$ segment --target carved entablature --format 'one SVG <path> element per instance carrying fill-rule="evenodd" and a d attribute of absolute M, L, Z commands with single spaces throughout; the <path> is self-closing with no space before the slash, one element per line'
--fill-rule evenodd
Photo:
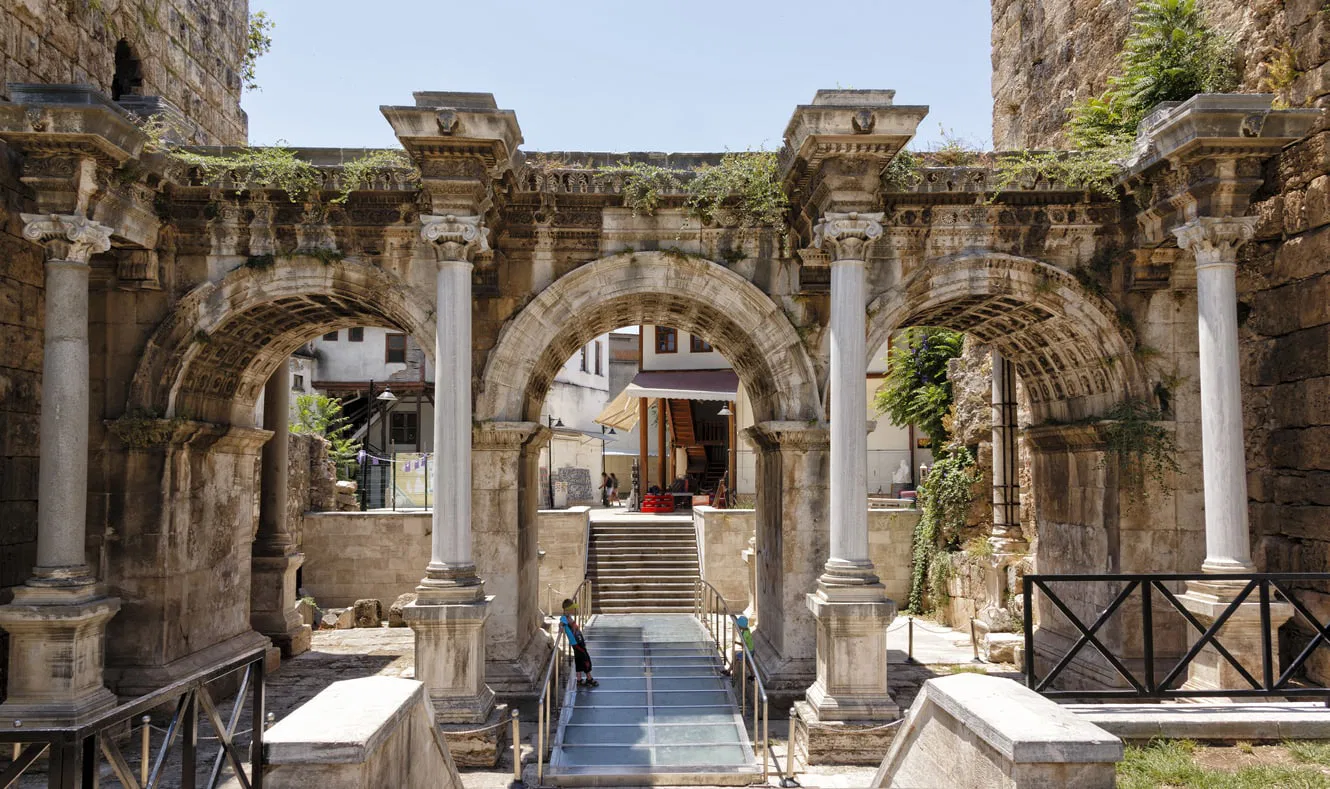
<path fill-rule="evenodd" d="M 472 262 L 478 254 L 490 252 L 487 238 L 488 232 L 480 216 L 424 215 L 422 219 L 421 238 L 433 246 L 439 261 L 463 261 Z"/>
<path fill-rule="evenodd" d="M 110 228 L 79 216 L 47 214 L 22 214 L 24 238 L 40 244 L 45 248 L 48 261 L 63 261 L 88 264 L 92 255 L 110 250 Z"/>
<path fill-rule="evenodd" d="M 1161 109 L 1141 123 L 1134 160 L 1127 165 L 1126 189 L 1136 197 L 1139 241 L 1142 246 L 1159 246 L 1171 242 L 1174 228 L 1199 217 L 1243 216 L 1248 209 L 1251 195 L 1262 185 L 1261 165 L 1285 146 L 1309 133 L 1321 113 L 1319 109 L 1271 110 L 1271 95 L 1199 95 L 1178 105 Z"/>

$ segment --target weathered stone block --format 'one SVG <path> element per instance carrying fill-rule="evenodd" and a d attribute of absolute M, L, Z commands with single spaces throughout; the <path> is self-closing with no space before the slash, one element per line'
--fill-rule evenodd
<path fill-rule="evenodd" d="M 388 627 L 408 627 L 403 615 L 403 611 L 406 606 L 416 601 L 418 595 L 412 591 L 398 596 L 389 608 L 388 621 Z"/>
<path fill-rule="evenodd" d="M 381 601 L 374 599 L 361 599 L 356 601 L 353 607 L 354 617 L 354 628 L 377 628 L 382 626 L 383 614 L 383 607 Z"/>

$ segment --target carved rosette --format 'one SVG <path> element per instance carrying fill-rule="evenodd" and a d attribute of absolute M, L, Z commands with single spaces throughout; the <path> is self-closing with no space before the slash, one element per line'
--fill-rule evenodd
<path fill-rule="evenodd" d="M 482 223 L 482 218 L 478 216 L 457 216 L 451 215 L 421 215 L 422 226 L 421 235 L 423 240 L 432 244 L 440 261 L 462 261 L 471 262 L 475 255 L 489 251 L 487 239 L 488 230 Z"/>
<path fill-rule="evenodd" d="M 881 236 L 883 231 L 881 223 L 884 216 L 882 212 L 868 213 L 851 212 L 847 213 L 829 212 L 815 225 L 812 246 L 826 251 L 833 262 L 854 260 L 865 261 L 873 242 Z"/>
<path fill-rule="evenodd" d="M 67 261 L 87 265 L 92 255 L 107 252 L 110 248 L 111 228 L 79 216 L 50 214 L 21 214 L 24 224 L 23 237 L 42 245 L 46 249 L 48 261 Z"/>
<path fill-rule="evenodd" d="M 1242 245 L 1253 238 L 1258 217 L 1201 217 L 1173 230 L 1179 246 L 1192 252 L 1198 267 L 1210 265 L 1235 265 L 1237 252 Z"/>

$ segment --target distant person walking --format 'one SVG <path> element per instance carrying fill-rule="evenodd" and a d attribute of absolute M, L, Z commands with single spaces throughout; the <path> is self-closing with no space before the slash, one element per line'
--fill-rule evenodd
<path fill-rule="evenodd" d="M 581 629 L 576 622 L 577 604 L 571 599 L 565 599 L 562 603 L 563 614 L 560 621 L 573 650 L 575 669 L 578 675 L 577 684 L 594 687 L 600 685 L 592 676 L 592 662 L 586 647 L 586 641 Z"/>
<path fill-rule="evenodd" d="M 610 477 L 609 498 L 611 506 L 619 506 L 619 492 L 620 484 L 616 474 L 612 473 L 608 476 Z"/>
<path fill-rule="evenodd" d="M 600 487 L 602 502 L 602 506 L 609 507 L 612 496 L 612 491 L 610 474 L 602 473 L 602 482 Z"/>

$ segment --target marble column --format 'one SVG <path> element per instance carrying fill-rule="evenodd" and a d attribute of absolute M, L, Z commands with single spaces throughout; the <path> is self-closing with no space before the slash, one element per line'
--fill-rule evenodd
<path fill-rule="evenodd" d="M 433 248 L 437 262 L 436 297 L 435 411 L 433 485 L 438 493 L 432 515 L 431 557 L 417 591 L 418 599 L 404 608 L 404 618 L 415 633 L 416 678 L 426 685 L 439 723 L 483 723 L 495 714 L 494 693 L 485 682 L 485 625 L 492 597 L 486 596 L 473 559 L 471 512 L 472 476 L 471 470 L 472 416 L 471 387 L 472 255 L 487 249 L 486 230 L 479 216 L 422 215 L 422 238 Z"/>
<path fill-rule="evenodd" d="M 37 564 L 29 581 L 14 590 L 13 602 L 0 608 L 0 626 L 11 634 L 7 700 L 0 708 L 0 720 L 13 721 L 12 726 L 64 726 L 81 722 L 115 705 L 116 697 L 103 686 L 105 625 L 121 605 L 95 578 L 85 555 L 89 421 L 89 392 L 88 293 L 91 255 L 109 250 L 111 229 L 78 216 L 23 214 L 25 238 L 46 247 L 44 347 L 40 428 Z"/>
<path fill-rule="evenodd" d="M 997 554 L 1023 552 L 1027 547 L 1020 526 L 1018 447 L 1016 435 L 1017 415 L 1016 391 L 1014 366 L 994 350 L 991 354 L 992 384 L 991 396 L 992 410 L 992 424 L 991 431 L 993 476 L 992 487 L 993 526 L 990 542 Z"/>
<path fill-rule="evenodd" d="M 898 717 L 899 709 L 887 691 L 886 631 L 895 614 L 895 604 L 887 598 L 869 557 L 866 478 L 867 428 L 865 324 L 866 320 L 865 280 L 866 256 L 873 241 L 881 235 L 881 213 L 828 213 L 816 227 L 814 243 L 829 253 L 831 261 L 830 369 L 831 379 L 830 503 L 829 556 L 814 593 L 807 595 L 807 603 L 817 622 L 817 677 L 807 694 L 807 705 L 797 713 L 806 720 L 810 712 L 820 721 L 872 721 Z"/>
<path fill-rule="evenodd" d="M 1180 247 L 1191 251 L 1196 262 L 1203 478 L 1206 550 L 1202 571 L 1209 574 L 1253 572 L 1248 523 L 1248 505 L 1237 322 L 1236 259 L 1239 247 L 1253 237 L 1256 217 L 1222 218 L 1202 217 L 1174 230 Z M 1253 593 L 1228 620 L 1218 636 L 1225 647 L 1253 676 L 1260 677 L 1263 648 L 1259 602 Z M 1244 583 L 1218 580 L 1191 582 L 1180 601 L 1207 627 L 1229 606 Z M 1207 645 L 1189 665 L 1185 688 L 1222 689 L 1250 687 L 1225 658 Z M 1271 601 L 1269 624 L 1273 643 L 1278 644 L 1278 629 L 1293 615 L 1290 603 Z"/>
<path fill-rule="evenodd" d="M 289 526 L 288 492 L 290 400 L 290 380 L 289 361 L 284 358 L 267 383 L 264 396 L 264 427 L 273 434 L 262 447 L 261 462 L 260 519 L 251 557 L 251 627 L 272 640 L 286 658 L 300 654 L 310 648 L 311 631 L 294 608 L 297 597 L 296 574 L 304 559 Z"/>

